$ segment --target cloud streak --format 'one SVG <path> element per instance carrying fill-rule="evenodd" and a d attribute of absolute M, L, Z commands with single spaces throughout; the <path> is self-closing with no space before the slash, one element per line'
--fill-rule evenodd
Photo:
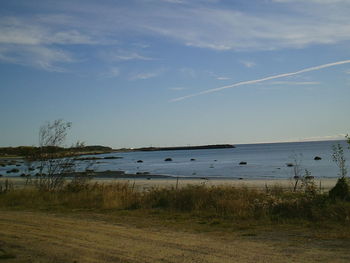
<path fill-rule="evenodd" d="M 350 63 L 350 60 L 342 60 L 344 61 L 339 61 L 316 66 L 303 69 L 298 71 L 280 74 L 267 77 L 259 79 L 245 81 L 232 84 L 212 89 L 209 89 L 201 92 L 188 95 L 172 99 L 171 102 L 175 102 L 187 99 L 193 97 L 197 96 L 216 92 L 221 91 L 227 89 L 233 88 L 246 85 L 254 84 L 271 80 L 283 78 L 298 75 L 304 73 L 315 71 L 336 66 Z"/>
<path fill-rule="evenodd" d="M 321 82 L 313 81 L 275 81 L 268 84 L 273 85 L 319 85 L 320 83 Z"/>

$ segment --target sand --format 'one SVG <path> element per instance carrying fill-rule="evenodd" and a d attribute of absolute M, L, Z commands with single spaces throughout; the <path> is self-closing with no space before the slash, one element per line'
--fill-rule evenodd
<path fill-rule="evenodd" d="M 179 179 L 177 182 L 177 179 L 162 179 L 164 178 L 156 179 L 131 179 L 129 178 L 123 179 L 95 179 L 95 181 L 100 182 L 106 182 L 110 183 L 115 182 L 128 182 L 131 184 L 135 184 L 135 186 L 142 189 L 146 189 L 152 187 L 177 187 L 175 186 L 182 187 L 188 185 L 196 185 L 217 186 L 231 186 L 264 189 L 267 187 L 281 186 L 280 187 L 293 189 L 295 181 L 288 179 L 255 179 L 251 180 L 223 179 Z M 323 190 L 328 190 L 336 184 L 337 178 L 333 178 L 331 179 L 316 179 L 315 184 Z"/>
<path fill-rule="evenodd" d="M 180 228 L 175 229 L 158 225 L 152 225 L 150 221 L 145 221 L 142 226 L 134 225 L 132 219 L 128 218 L 111 217 L 93 214 L 83 214 L 75 213 L 70 215 L 57 213 L 38 212 L 12 211 L 0 210 L 0 257 L 6 262 L 48 262 L 52 263 L 69 262 L 107 263 L 124 262 L 142 263 L 163 262 L 175 263 L 198 262 L 215 262 L 219 263 L 230 262 L 240 263 L 249 262 L 267 262 L 271 263 L 284 262 L 349 262 L 350 256 L 348 247 L 344 241 L 315 239 L 302 233 L 296 235 L 295 231 L 278 231 L 274 230 L 265 232 L 242 232 L 242 230 L 219 232 L 207 232 L 185 231 Z M 7 253 L 8 260 L 1 257 L 1 253 Z M 138 222 L 144 220 L 137 217 Z"/>
<path fill-rule="evenodd" d="M 179 178 L 178 180 L 175 178 L 106 178 L 96 178 L 92 180 L 92 182 L 107 183 L 123 182 L 126 183 L 135 184 L 136 188 L 141 190 L 148 189 L 152 187 L 181 187 L 189 185 L 196 185 L 217 186 L 231 186 L 252 188 L 261 189 L 270 188 L 275 186 L 279 186 L 288 189 L 293 189 L 295 181 L 291 179 L 251 179 L 253 180 L 245 179 L 241 180 L 235 179 L 199 179 L 193 179 Z M 327 191 L 333 187 L 336 184 L 337 178 L 328 178 L 324 179 L 316 179 L 314 180 L 317 187 L 320 187 L 322 191 Z M 12 177 L 0 177 L 0 184 L 4 184 L 5 180 L 7 179 L 11 180 L 16 187 L 20 187 L 25 185 L 26 180 L 24 178 Z"/>

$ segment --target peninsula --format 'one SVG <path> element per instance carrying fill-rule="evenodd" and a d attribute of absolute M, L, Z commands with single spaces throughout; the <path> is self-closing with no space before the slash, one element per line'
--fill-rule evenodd
<path fill-rule="evenodd" d="M 214 145 L 210 145 L 194 146 L 185 146 L 167 147 L 146 147 L 134 149 L 132 150 L 136 151 L 165 151 L 184 150 L 194 150 L 213 149 L 220 149 L 231 148 L 235 148 L 235 146 L 230 144 L 218 144 Z"/>

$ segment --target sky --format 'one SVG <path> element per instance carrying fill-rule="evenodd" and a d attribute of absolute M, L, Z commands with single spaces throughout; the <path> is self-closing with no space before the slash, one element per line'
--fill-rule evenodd
<path fill-rule="evenodd" d="M 115 148 L 153 146 L 195 145 L 229 143 L 233 144 L 334 139 L 343 138 L 350 130 L 349 114 L 350 110 L 350 0 L 344 0 L 151 0 L 60 0 L 2 0 L 0 15 L 0 146 L 38 145 L 38 129 L 48 121 L 60 119 L 73 123 L 65 145 L 69 145 L 78 140 L 90 145 L 107 145 Z"/>

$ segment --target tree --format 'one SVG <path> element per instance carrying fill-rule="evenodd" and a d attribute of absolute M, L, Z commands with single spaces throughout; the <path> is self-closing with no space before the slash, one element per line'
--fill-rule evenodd
<path fill-rule="evenodd" d="M 33 182 L 39 189 L 49 191 L 55 190 L 61 188 L 64 184 L 66 176 L 74 171 L 74 160 L 68 152 L 63 150 L 63 146 L 66 139 L 68 129 L 70 129 L 72 124 L 61 119 L 59 119 L 52 122 L 48 122 L 39 129 L 39 149 L 30 153 L 27 157 L 30 161 L 39 164 L 39 171 L 34 178 Z"/>
<path fill-rule="evenodd" d="M 339 144 L 335 145 L 333 145 L 333 151 L 332 158 L 334 162 L 335 162 L 339 169 L 339 174 L 338 174 L 340 178 L 345 178 L 347 174 L 346 161 L 344 154 L 343 147 Z"/>
<path fill-rule="evenodd" d="M 294 193 L 297 190 L 298 184 L 301 179 L 302 168 L 301 164 L 302 156 L 301 154 L 297 155 L 298 154 L 294 154 L 293 157 L 293 163 L 288 164 L 288 165 L 293 167 L 293 178 L 295 181 L 293 189 Z"/>
<path fill-rule="evenodd" d="M 316 186 L 314 181 L 314 177 L 310 174 L 312 173 L 306 169 L 304 169 L 304 174 L 302 174 L 303 170 L 302 163 L 302 158 L 303 158 L 302 154 L 297 155 L 296 153 L 293 157 L 293 163 L 288 164 L 293 167 L 293 174 L 294 184 L 293 191 L 295 192 L 299 189 L 305 191 L 305 193 L 312 194 L 313 196 L 316 192 Z"/>
<path fill-rule="evenodd" d="M 329 195 L 333 200 L 337 199 L 346 200 L 350 200 L 350 192 L 349 181 L 347 177 L 346 178 L 347 173 L 346 162 L 344 155 L 343 147 L 339 144 L 333 146 L 333 153 L 332 157 L 334 162 L 335 162 L 339 169 L 339 174 L 338 172 L 339 177 L 335 186 L 329 191 Z M 348 139 L 348 143 L 350 143 L 350 140 L 348 136 L 346 138 Z"/>

